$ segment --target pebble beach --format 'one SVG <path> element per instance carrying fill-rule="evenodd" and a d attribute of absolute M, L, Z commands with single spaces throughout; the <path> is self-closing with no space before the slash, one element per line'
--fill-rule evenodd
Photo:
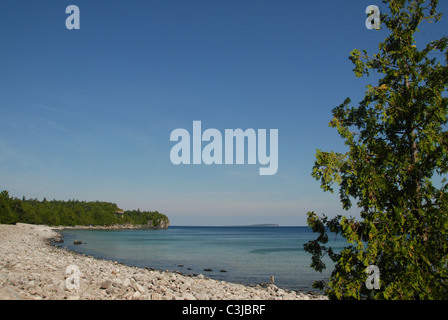
<path fill-rule="evenodd" d="M 0 225 L 0 300 L 159 300 L 327 300 L 325 296 L 281 289 L 273 284 L 251 286 L 211 279 L 201 274 L 193 276 L 129 266 L 113 261 L 99 259 L 73 252 L 50 244 L 61 239 L 59 228 L 42 225 L 33 225 L 18 223 L 14 225 Z"/>

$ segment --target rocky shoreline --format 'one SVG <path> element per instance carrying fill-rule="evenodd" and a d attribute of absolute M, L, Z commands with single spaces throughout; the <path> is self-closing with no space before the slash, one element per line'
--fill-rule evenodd
<path fill-rule="evenodd" d="M 76 226 L 64 226 L 63 229 L 82 230 L 128 230 L 151 229 L 166 229 L 168 228 L 168 224 L 164 223 L 160 223 L 160 225 L 156 227 L 152 223 L 144 224 L 124 224 L 102 225 L 97 226 L 99 225 L 92 226 L 94 225 Z"/>
<path fill-rule="evenodd" d="M 206 278 L 201 274 L 195 277 L 169 272 L 152 270 L 128 266 L 113 261 L 103 260 L 73 252 L 51 245 L 53 241 L 60 239 L 59 229 L 41 225 L 32 225 L 19 223 L 15 225 L 0 225 L 0 299 L 49 300 L 207 300 L 317 300 L 326 300 L 326 296 L 309 294 L 281 289 L 272 284 L 266 285 L 249 286 Z"/>

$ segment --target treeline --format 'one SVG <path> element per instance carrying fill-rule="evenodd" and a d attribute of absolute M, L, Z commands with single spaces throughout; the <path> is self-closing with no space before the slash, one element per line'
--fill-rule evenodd
<path fill-rule="evenodd" d="M 5 224 L 14 224 L 18 222 L 33 224 L 43 224 L 53 226 L 77 226 L 100 225 L 108 226 L 116 224 L 134 224 L 139 225 L 151 223 L 153 227 L 158 227 L 163 223 L 168 225 L 169 221 L 165 215 L 156 211 L 154 212 L 136 210 L 128 211 L 123 211 L 114 203 L 96 201 L 90 202 L 75 200 L 62 201 L 58 200 L 53 200 L 49 201 L 45 198 L 41 201 L 36 199 L 14 198 L 9 196 L 9 192 L 5 190 L 0 193 L 0 223 Z"/>

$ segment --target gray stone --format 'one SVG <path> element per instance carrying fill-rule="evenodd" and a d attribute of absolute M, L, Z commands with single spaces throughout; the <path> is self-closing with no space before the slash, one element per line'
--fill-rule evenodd
<path fill-rule="evenodd" d="M 108 279 L 104 280 L 103 280 L 100 286 L 100 289 L 108 289 L 111 285 L 111 281 Z"/>
<path fill-rule="evenodd" d="M 151 300 L 161 300 L 161 295 L 158 293 L 156 292 L 152 292 L 150 296 Z"/>
<path fill-rule="evenodd" d="M 19 294 L 14 290 L 11 288 L 5 287 L 7 288 L 0 288 L 0 300 L 21 300 L 21 298 Z"/>
<path fill-rule="evenodd" d="M 141 298 L 141 293 L 137 291 L 138 292 L 135 292 L 132 296 L 132 300 L 139 300 L 140 296 Z"/>
<path fill-rule="evenodd" d="M 185 300 L 196 300 L 195 296 L 188 292 L 182 294 L 182 298 Z"/>

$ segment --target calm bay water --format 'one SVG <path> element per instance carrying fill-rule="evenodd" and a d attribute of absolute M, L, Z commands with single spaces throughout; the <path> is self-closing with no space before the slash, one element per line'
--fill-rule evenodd
<path fill-rule="evenodd" d="M 100 258 L 114 260 L 133 266 L 154 268 L 159 270 L 180 271 L 185 274 L 203 274 L 208 277 L 215 279 L 247 284 L 269 283 L 270 276 L 274 275 L 276 285 L 284 289 L 314 291 L 311 284 L 316 280 L 321 280 L 329 275 L 331 267 L 321 274 L 309 267 L 311 260 L 311 255 L 304 251 L 303 244 L 317 237 L 308 227 L 214 227 L 170 226 L 167 230 L 64 230 L 64 246 L 71 250 Z M 346 241 L 334 240 L 330 244 L 336 249 L 340 249 Z M 81 240 L 83 245 L 73 245 L 73 240 Z M 203 271 L 209 268 L 213 271 Z"/>

